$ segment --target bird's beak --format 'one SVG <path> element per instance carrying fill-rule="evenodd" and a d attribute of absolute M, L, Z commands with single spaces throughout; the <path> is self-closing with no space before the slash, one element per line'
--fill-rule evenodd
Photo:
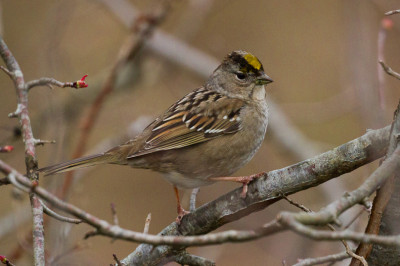
<path fill-rule="evenodd" d="M 257 78 L 256 83 L 258 85 L 263 85 L 273 82 L 273 81 L 268 75 L 263 72 L 260 72 L 260 74 Z"/>

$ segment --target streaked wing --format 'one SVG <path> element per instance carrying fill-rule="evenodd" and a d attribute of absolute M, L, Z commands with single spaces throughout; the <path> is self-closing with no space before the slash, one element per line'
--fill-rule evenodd
<path fill-rule="evenodd" d="M 234 133 L 241 129 L 241 124 L 239 114 L 244 104 L 243 100 L 228 98 L 214 91 L 210 91 L 204 88 L 201 88 L 194 91 L 169 108 L 164 117 L 159 122 L 155 123 L 149 136 L 143 148 L 127 156 L 128 159 L 155 152 L 165 150 L 177 149 L 204 142 L 222 135 Z"/>

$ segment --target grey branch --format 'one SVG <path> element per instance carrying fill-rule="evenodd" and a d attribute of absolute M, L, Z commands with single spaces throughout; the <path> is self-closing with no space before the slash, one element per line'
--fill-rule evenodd
<path fill-rule="evenodd" d="M 143 232 L 144 234 L 148 234 L 150 226 L 151 221 L 151 217 L 152 217 L 151 213 L 149 213 L 146 218 L 145 223 L 144 229 Z"/>
<path fill-rule="evenodd" d="M 391 157 L 384 161 L 382 165 L 373 172 L 372 174 L 360 187 L 349 193 L 346 192 L 340 199 L 328 205 L 318 212 L 308 213 L 298 213 L 294 215 L 295 221 L 309 225 L 324 225 L 332 222 L 336 220 L 340 214 L 356 204 L 362 202 L 365 198 L 370 196 L 377 188 L 400 167 L 400 148 L 398 148 Z M 284 215 L 293 215 L 289 213 L 284 213 Z"/>
<path fill-rule="evenodd" d="M 385 70 L 386 73 L 398 79 L 400 79 L 400 74 L 394 71 L 382 61 L 379 61 L 379 62 L 384 70 Z"/>
<path fill-rule="evenodd" d="M 159 235 L 171 236 L 204 234 L 214 230 L 225 224 L 267 207 L 280 199 L 282 194 L 288 195 L 320 184 L 335 177 L 351 171 L 362 165 L 372 161 L 384 154 L 388 143 L 389 127 L 382 129 L 369 131 L 365 135 L 318 156 L 288 167 L 270 172 L 249 185 L 249 191 L 245 200 L 240 198 L 240 188 L 228 193 L 209 203 L 200 207 L 194 212 L 184 217 L 178 231 L 175 223 L 171 224 L 159 233 Z M 172 247 L 164 246 L 154 247 L 150 245 L 143 244 L 122 261 L 129 266 L 151 261 L 155 265 L 160 262 L 168 260 L 177 251 Z M 283 229 L 272 222 L 262 230 L 258 231 L 255 235 L 266 234 L 267 229 L 276 232 Z"/>
<path fill-rule="evenodd" d="M 44 213 L 45 213 L 50 216 L 56 219 L 57 220 L 64 222 L 77 224 L 82 223 L 82 220 L 78 219 L 71 218 L 63 216 L 57 213 L 52 210 L 40 200 L 41 204 L 42 204 Z"/>
<path fill-rule="evenodd" d="M 389 11 L 385 13 L 385 16 L 388 16 L 400 13 L 400 8 L 399 10 L 395 10 Z"/>
<path fill-rule="evenodd" d="M 37 168 L 38 163 L 36 158 L 36 154 L 33 134 L 28 109 L 28 90 L 26 89 L 26 85 L 23 73 L 16 59 L 0 35 L 0 54 L 8 69 L 4 68 L 0 68 L 7 73 L 13 81 L 17 96 L 17 110 L 11 114 L 11 117 L 18 117 L 21 128 L 25 151 L 25 163 L 28 176 L 32 182 L 38 182 L 38 175 L 34 172 Z M 32 217 L 33 226 L 32 228 L 34 261 L 35 265 L 45 265 L 45 245 L 43 221 L 43 208 L 35 194 L 30 193 L 30 202 L 33 216 Z"/>
<path fill-rule="evenodd" d="M 301 261 L 293 265 L 294 266 L 309 266 L 321 264 L 330 262 L 334 262 L 341 261 L 350 257 L 346 252 L 342 252 L 340 253 L 334 254 L 322 257 L 314 258 L 310 258 L 299 260 Z"/>
<path fill-rule="evenodd" d="M 182 252 L 182 253 L 175 256 L 175 262 L 176 262 L 182 265 L 201 266 L 215 266 L 216 264 L 212 261 L 205 259 L 205 258 L 189 254 L 186 252 Z"/>
<path fill-rule="evenodd" d="M 160 245 L 164 244 L 171 245 L 170 252 L 177 253 L 172 247 L 183 246 L 217 244 L 227 242 L 240 242 L 259 238 L 266 235 L 276 233 L 282 230 L 282 226 L 275 221 L 256 230 L 240 231 L 235 230 L 199 236 L 185 236 L 192 234 L 204 234 L 213 230 L 224 224 L 242 217 L 250 213 L 264 208 L 280 199 L 282 194 L 290 194 L 317 185 L 342 174 L 353 170 L 383 155 L 387 145 L 389 127 L 382 129 L 368 132 L 363 136 L 340 146 L 332 150 L 313 158 L 285 168 L 269 172 L 249 185 L 249 193 L 245 200 L 240 197 L 241 187 L 199 208 L 195 212 L 184 217 L 178 229 L 175 222 L 165 229 L 163 234 L 167 236 L 157 236 L 130 231 L 111 224 L 84 211 L 73 205 L 60 200 L 41 187 L 34 187 L 32 183 L 5 163 L 0 160 L 0 167 L 3 172 L 13 173 L 19 184 L 31 189 L 43 199 L 53 204 L 54 207 L 71 214 L 96 228 L 96 233 L 112 237 L 131 241 L 148 243 L 154 245 Z M 152 255 L 159 253 L 152 251 Z M 153 248 L 165 248 L 166 246 Z"/>
<path fill-rule="evenodd" d="M 241 188 L 235 190 L 222 196 L 216 200 L 200 207 L 194 212 L 184 217 L 179 228 L 174 222 L 169 226 L 158 236 L 130 231 L 111 224 L 88 213 L 71 204 L 62 201 L 41 187 L 34 187 L 29 180 L 0 160 L 0 167 L 3 172 L 13 173 L 19 184 L 31 189 L 43 199 L 53 204 L 54 207 L 71 214 L 96 228 L 96 234 L 106 235 L 115 238 L 138 242 L 148 243 L 153 245 L 140 245 L 136 251 L 122 262 L 126 264 L 140 264 L 144 261 L 151 261 L 156 264 L 161 261 L 167 261 L 174 260 L 173 256 L 182 251 L 184 246 L 218 244 L 228 242 L 238 242 L 251 240 L 282 231 L 286 228 L 280 224 L 276 220 L 256 230 L 240 231 L 233 230 L 205 235 L 197 236 L 187 236 L 192 235 L 205 234 L 225 224 L 238 219 L 258 210 L 265 208 L 280 199 L 282 194 L 288 195 L 314 186 L 353 170 L 382 156 L 385 152 L 388 142 L 389 127 L 371 131 L 358 138 L 320 155 L 288 167 L 270 172 L 250 184 L 246 199 L 240 198 Z M 386 242 L 389 238 L 376 237 L 372 239 L 365 239 L 377 243 Z M 337 239 L 343 239 L 342 232 L 335 232 Z M 391 239 L 391 244 L 398 244 L 398 238 Z M 362 233 L 357 239 L 365 240 Z M 136 255 L 139 251 L 141 256 Z"/>

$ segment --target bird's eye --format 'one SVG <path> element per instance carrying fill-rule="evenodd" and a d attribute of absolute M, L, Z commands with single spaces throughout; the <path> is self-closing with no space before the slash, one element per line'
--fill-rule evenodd
<path fill-rule="evenodd" d="M 248 76 L 246 74 L 242 72 L 238 72 L 237 74 L 236 72 L 236 76 L 239 80 L 243 80 Z"/>

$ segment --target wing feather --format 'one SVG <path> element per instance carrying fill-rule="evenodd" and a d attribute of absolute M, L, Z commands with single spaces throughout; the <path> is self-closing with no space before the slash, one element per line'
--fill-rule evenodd
<path fill-rule="evenodd" d="M 204 142 L 225 134 L 231 134 L 235 133 L 241 129 L 239 114 L 245 104 L 242 100 L 229 98 L 214 91 L 210 91 L 204 88 L 201 88 L 189 94 L 176 103 L 175 105 L 171 106 L 164 117 L 155 123 L 143 147 L 127 156 L 128 159 L 159 151 L 166 150 L 177 149 L 193 145 Z"/>

